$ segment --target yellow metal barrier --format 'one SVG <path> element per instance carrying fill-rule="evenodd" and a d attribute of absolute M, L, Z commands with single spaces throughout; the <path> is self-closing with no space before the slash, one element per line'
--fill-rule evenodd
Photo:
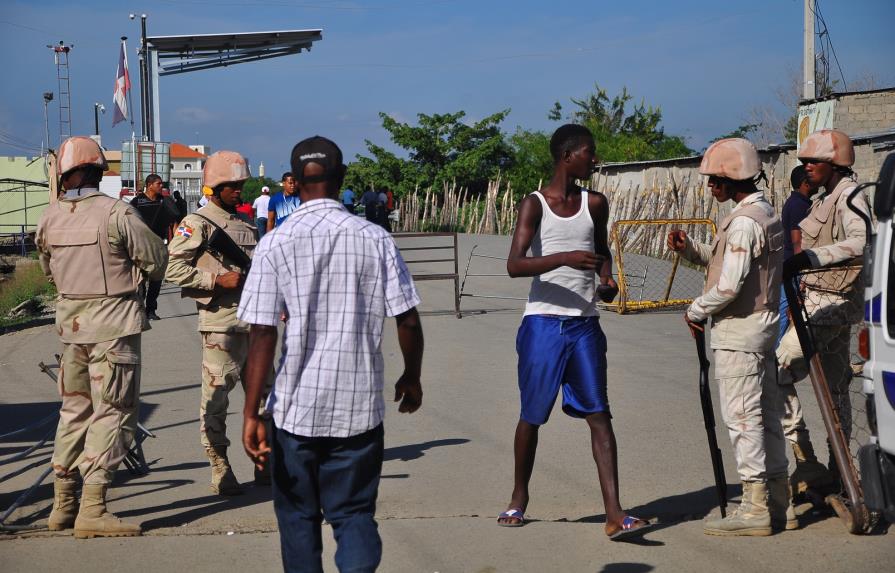
<path fill-rule="evenodd" d="M 626 276 L 621 231 L 624 227 L 639 226 L 649 227 L 670 226 L 677 228 L 682 228 L 695 225 L 704 225 L 710 228 L 712 238 L 716 230 L 714 222 L 709 219 L 660 219 L 638 220 L 618 220 L 612 226 L 610 234 L 610 242 L 614 248 L 614 257 L 617 268 L 619 292 L 619 297 L 617 302 L 605 306 L 620 313 L 654 310 L 689 305 L 694 299 L 670 298 L 672 286 L 676 276 L 679 265 L 679 255 L 674 255 L 671 268 L 664 291 L 664 296 L 656 300 L 629 300 L 630 292 L 628 281 Z M 662 250 L 666 238 L 654 234 L 640 240 L 646 243 L 659 244 L 658 250 Z M 642 253 L 649 257 L 651 253 Z"/>

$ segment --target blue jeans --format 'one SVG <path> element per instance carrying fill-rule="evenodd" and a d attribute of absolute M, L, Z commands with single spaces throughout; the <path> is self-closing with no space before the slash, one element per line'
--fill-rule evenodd
<path fill-rule="evenodd" d="M 257 227 L 258 233 L 258 238 L 259 242 L 262 237 L 263 237 L 267 230 L 267 217 L 258 217 L 254 220 Z"/>
<path fill-rule="evenodd" d="M 337 545 L 335 563 L 340 572 L 374 572 L 381 561 L 382 545 L 374 517 L 384 451 L 383 428 L 381 424 L 370 431 L 347 438 L 315 438 L 296 436 L 276 427 L 272 441 L 273 502 L 280 533 L 283 571 L 323 573 L 321 525 L 323 517 L 331 524 Z"/>
<path fill-rule="evenodd" d="M 789 305 L 785 290 L 781 284 L 781 293 L 779 307 L 779 312 L 780 316 L 779 323 L 779 332 L 777 342 L 778 344 L 788 328 L 790 323 L 788 313 Z"/>

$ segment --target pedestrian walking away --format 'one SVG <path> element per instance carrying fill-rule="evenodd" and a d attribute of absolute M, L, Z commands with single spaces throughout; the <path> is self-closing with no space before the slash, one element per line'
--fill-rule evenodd
<path fill-rule="evenodd" d="M 355 198 L 355 193 L 351 188 L 347 188 L 342 191 L 341 197 L 341 201 L 345 209 L 350 213 L 355 214 L 355 208 L 354 204 Z"/>
<path fill-rule="evenodd" d="M 134 207 L 102 194 L 98 188 L 107 164 L 99 145 L 88 137 L 74 136 L 61 143 L 58 154 L 58 168 L 64 195 L 47 207 L 37 225 L 36 240 L 41 268 L 55 282 L 57 293 L 55 322 L 63 348 L 57 380 L 62 401 L 51 463 L 55 474 L 53 508 L 48 520 L 49 530 L 74 529 L 75 538 L 141 535 L 141 526 L 123 521 L 108 511 L 105 499 L 116 470 L 134 440 L 139 411 L 141 345 L 141 333 L 150 328 L 143 307 L 141 287 L 146 280 L 161 280 L 168 259 L 162 240 L 148 228 Z M 80 485 L 82 491 L 79 502 L 77 491 Z"/>
<path fill-rule="evenodd" d="M 776 530 L 798 528 L 788 485 L 788 469 L 782 428 L 783 398 L 776 381 L 773 351 L 779 331 L 779 298 L 783 257 L 783 229 L 779 218 L 756 184 L 764 178 L 757 151 L 749 140 L 729 137 L 713 143 L 704 154 L 699 170 L 707 177 L 712 196 L 719 202 L 733 201 L 736 205 L 721 222 L 712 246 L 694 243 L 683 230 L 672 230 L 668 236 L 668 247 L 689 261 L 708 268 L 704 291 L 689 307 L 683 318 L 692 332 L 703 331 L 708 318 L 712 317 L 712 346 L 722 414 L 732 443 L 743 493 L 740 505 L 725 517 L 705 520 L 704 533 L 711 535 L 738 536 L 766 536 Z"/>
<path fill-rule="evenodd" d="M 281 177 L 282 192 L 272 196 L 268 204 L 267 227 L 268 232 L 281 224 L 291 213 L 297 209 L 300 204 L 300 199 L 297 193 L 295 179 L 291 172 L 285 172 Z"/>
<path fill-rule="evenodd" d="M 263 464 L 272 456 L 274 507 L 278 520 L 284 571 L 322 572 L 322 520 L 330 523 L 336 542 L 335 562 L 340 572 L 374 572 L 380 562 L 383 548 L 374 515 L 383 459 L 384 369 L 381 345 L 384 316 L 395 317 L 405 370 L 394 386 L 399 412 L 413 413 L 422 405 L 420 376 L 423 348 L 422 328 L 416 308 L 420 300 L 410 274 L 391 236 L 378 226 L 350 214 L 341 206 L 338 193 L 346 173 L 341 152 L 334 142 L 318 136 L 299 142 L 292 151 L 291 166 L 297 178 L 302 205 L 259 246 L 239 306 L 239 319 L 252 324 L 242 443 L 255 464 Z M 273 414 L 273 431 L 270 435 L 258 414 L 265 374 L 273 363 L 282 313 L 288 314 L 276 384 L 266 404 Z"/>
<path fill-rule="evenodd" d="M 264 185 L 261 189 L 261 194 L 254 201 L 252 205 L 254 211 L 255 223 L 257 229 L 259 242 L 267 230 L 267 226 L 270 197 L 270 188 Z"/>
<path fill-rule="evenodd" d="M 785 261 L 784 280 L 792 279 L 805 270 L 832 267 L 830 271 L 806 273 L 800 280 L 803 290 L 804 309 L 810 322 L 814 348 L 819 358 L 837 416 L 846 438 L 850 437 L 852 418 L 849 390 L 853 377 L 850 361 L 850 333 L 852 325 L 860 323 L 864 317 L 863 287 L 859 281 L 867 235 L 864 220 L 848 203 L 869 219 L 869 208 L 863 192 L 857 190 L 857 181 L 851 168 L 855 159 L 853 144 L 846 134 L 835 130 L 822 130 L 807 136 L 797 154 L 804 166 L 808 184 L 823 191 L 813 202 L 807 215 L 799 224 L 802 250 Z M 797 463 L 792 482 L 797 494 L 813 490 L 822 496 L 839 491 L 839 471 L 831 452 L 829 472 L 823 471 L 814 452 L 798 397 L 793 396 L 793 405 L 785 422 L 794 434 L 793 446 Z M 791 383 L 807 376 L 808 366 L 794 328 L 790 328 L 781 340 L 777 350 L 780 380 L 789 383 L 783 387 L 794 389 Z M 848 510 L 834 498 L 831 504 L 838 514 Z"/>
<path fill-rule="evenodd" d="M 200 419 L 200 441 L 211 464 L 211 490 L 221 495 L 236 495 L 242 493 L 242 489 L 231 468 L 227 452 L 230 442 L 226 434 L 226 421 L 230 392 L 237 386 L 242 386 L 248 348 L 248 325 L 237 318 L 237 307 L 249 261 L 256 245 L 256 228 L 237 216 L 236 209 L 244 182 L 250 177 L 245 159 L 234 151 L 220 151 L 207 158 L 203 173 L 203 184 L 212 190 L 208 205 L 183 219 L 170 245 L 166 280 L 183 288 L 182 296 L 195 299 L 198 310 L 198 328 L 202 344 Z M 269 481 L 266 472 L 256 473 L 256 481 L 263 484 Z"/>
<path fill-rule="evenodd" d="M 154 173 L 147 176 L 145 182 L 145 190 L 139 193 L 132 199 L 131 204 L 137 211 L 148 227 L 166 244 L 172 239 L 174 224 L 180 221 L 177 204 L 162 195 L 163 183 L 162 178 Z M 147 317 L 151 320 L 160 320 L 157 311 L 158 306 L 157 302 L 163 280 L 150 280 L 146 287 L 145 305 Z"/>
<path fill-rule="evenodd" d="M 643 534 L 650 525 L 649 521 L 624 513 L 619 498 L 617 451 L 607 394 L 606 338 L 600 326 L 596 304 L 598 300 L 611 301 L 619 291 L 611 275 L 612 262 L 607 239 L 608 201 L 604 195 L 579 187 L 575 181 L 588 179 L 596 167 L 596 151 L 593 136 L 584 125 L 566 124 L 555 131 L 550 142 L 554 173 L 548 186 L 529 195 L 522 201 L 507 263 L 507 271 L 511 277 L 533 277 L 523 319 L 516 338 L 521 409 L 514 440 L 514 488 L 508 508 L 498 518 L 498 525 L 514 527 L 526 524 L 525 513 L 529 504 L 529 484 L 533 469 L 540 426 L 546 423 L 558 394 L 562 389 L 563 411 L 568 415 L 585 420 L 590 430 L 592 454 L 596 463 L 606 516 L 605 532 L 613 541 Z"/>

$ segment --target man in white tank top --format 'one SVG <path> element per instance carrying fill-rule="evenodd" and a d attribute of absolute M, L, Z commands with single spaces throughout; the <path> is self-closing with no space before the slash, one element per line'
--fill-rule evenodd
<path fill-rule="evenodd" d="M 554 161 L 554 174 L 547 187 L 526 197 L 522 202 L 507 264 L 510 277 L 532 277 L 532 284 L 522 323 L 517 336 L 518 365 L 521 411 L 515 434 L 515 469 L 514 490 L 507 510 L 499 515 L 498 525 L 510 527 L 524 526 L 539 429 L 546 421 L 561 388 L 563 395 L 563 410 L 569 416 L 585 419 L 590 429 L 593 455 L 597 465 L 606 516 L 606 534 L 615 540 L 642 534 L 650 525 L 647 521 L 625 514 L 619 501 L 616 444 L 606 392 L 606 339 L 600 327 L 596 307 L 597 297 L 609 302 L 617 295 L 618 288 L 611 276 L 612 263 L 607 238 L 608 202 L 603 194 L 586 191 L 575 182 L 588 179 L 596 163 L 594 139 L 588 129 L 580 125 L 568 124 L 559 128 L 552 136 L 550 146 Z M 600 285 L 596 284 L 595 273 L 599 273 Z"/>

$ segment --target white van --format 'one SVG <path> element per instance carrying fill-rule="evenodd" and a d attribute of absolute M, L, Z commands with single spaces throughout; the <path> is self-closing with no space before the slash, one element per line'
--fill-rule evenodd
<path fill-rule="evenodd" d="M 878 222 L 873 247 L 872 265 L 865 267 L 865 327 L 860 338 L 861 352 L 867 360 L 864 366 L 864 391 L 867 397 L 867 414 L 872 436 L 870 442 L 862 447 L 859 453 L 862 486 L 865 503 L 870 510 L 881 513 L 891 523 L 895 523 L 895 295 L 895 216 L 895 152 L 886 158 L 881 170 L 874 198 L 873 210 Z"/>

